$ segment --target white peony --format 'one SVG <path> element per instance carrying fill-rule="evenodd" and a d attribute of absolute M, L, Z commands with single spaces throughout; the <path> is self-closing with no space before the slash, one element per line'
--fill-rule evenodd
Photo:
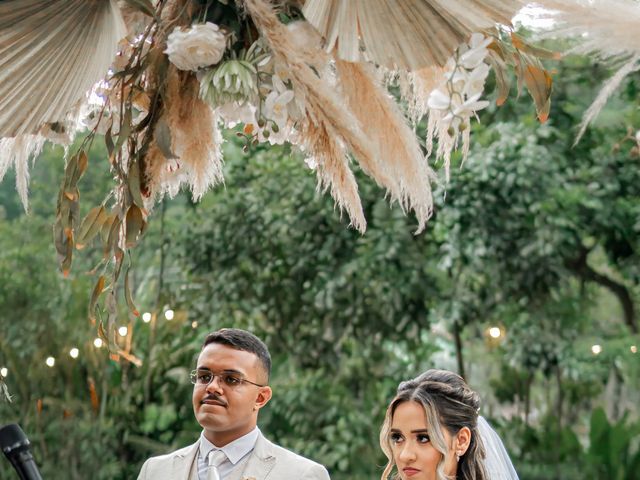
<path fill-rule="evenodd" d="M 178 28 L 174 29 L 167 39 L 167 47 L 165 51 L 171 61 L 178 69 L 196 71 L 201 68 L 210 66 L 219 63 L 223 56 L 226 46 L 226 39 L 225 35 L 216 24 L 208 22 L 204 24 L 196 24 L 185 30 Z"/>

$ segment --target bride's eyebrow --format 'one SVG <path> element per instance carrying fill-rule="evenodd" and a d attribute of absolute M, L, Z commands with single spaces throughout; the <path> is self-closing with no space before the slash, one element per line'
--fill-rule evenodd
<path fill-rule="evenodd" d="M 412 430 L 411 433 L 423 433 L 428 434 L 428 430 L 426 429 L 419 429 L 417 430 Z"/>

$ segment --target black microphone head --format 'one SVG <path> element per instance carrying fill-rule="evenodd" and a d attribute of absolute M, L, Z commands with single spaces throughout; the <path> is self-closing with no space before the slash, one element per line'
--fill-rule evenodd
<path fill-rule="evenodd" d="M 30 443 L 22 429 L 16 424 L 8 424 L 0 429 L 0 449 L 7 455 L 12 451 L 20 448 L 29 447 Z"/>

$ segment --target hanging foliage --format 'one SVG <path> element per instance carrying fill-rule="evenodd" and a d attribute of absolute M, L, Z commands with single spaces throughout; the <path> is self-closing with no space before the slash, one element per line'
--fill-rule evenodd
<path fill-rule="evenodd" d="M 329 192 L 357 230 L 364 232 L 367 226 L 350 162 L 355 161 L 406 211 L 414 211 L 420 232 L 433 212 L 431 186 L 438 179 L 427 160 L 437 139 L 436 159 L 443 158 L 447 179 L 451 152 L 461 144 L 465 155 L 469 147 L 471 118 L 488 105 L 483 84 L 492 69 L 496 74 L 499 105 L 509 93 L 507 69 L 511 68 L 533 97 L 540 121 L 547 120 L 552 80 L 538 59 L 547 53 L 529 46 L 512 32 L 509 20 L 522 4 L 515 0 L 443 2 L 434 0 L 407 2 L 379 1 L 370 9 L 367 2 L 237 0 L 130 0 L 102 2 L 55 0 L 8 0 L 0 3 L 0 99 L 19 98 L 0 118 L 0 177 L 14 163 L 18 174 L 18 186 L 26 207 L 29 157 L 47 140 L 69 145 L 76 131 L 90 130 L 77 152 L 70 152 L 58 200 L 54 238 L 63 274 L 70 273 L 74 249 L 101 242 L 105 256 L 95 270 L 98 276 L 88 312 L 107 340 L 114 341 L 120 274 L 130 268 L 127 251 L 135 247 L 146 230 L 149 213 L 158 200 L 187 186 L 196 201 L 211 187 L 222 182 L 222 128 L 238 128 L 248 148 L 259 143 L 290 144 L 303 153 L 307 164 L 317 172 L 318 188 Z M 115 184 L 110 196 L 80 219 L 80 179 L 89 169 L 86 152 L 98 138 L 104 139 Z M 45 43 L 33 40 L 56 22 L 76 26 L 61 35 L 53 32 Z M 427 115 L 427 151 L 423 151 L 414 127 Z M 38 90 L 47 100 L 48 109 L 31 108 L 31 95 Z M 131 314 L 138 315 L 125 272 L 124 295 Z M 30 62 L 41 62 L 36 77 L 23 72 Z M 400 86 L 401 99 L 390 95 L 389 84 Z M 22 50 L 24 59 L 7 53 Z M 13 37 L 9 27 L 25 34 Z M 97 46 L 99 55 L 89 54 Z"/>

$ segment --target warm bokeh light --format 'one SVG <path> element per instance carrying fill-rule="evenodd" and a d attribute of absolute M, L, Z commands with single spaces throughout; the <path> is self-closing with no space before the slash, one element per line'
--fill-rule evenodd
<path fill-rule="evenodd" d="M 8 369 L 6 367 L 2 367 L 1 369 L 0 367 L 0 377 L 6 378 L 8 374 Z"/>
<path fill-rule="evenodd" d="M 128 328 L 126 326 L 122 326 L 118 328 L 118 331 L 119 335 L 123 337 L 127 336 L 128 332 Z"/>
<path fill-rule="evenodd" d="M 144 314 L 143 312 L 142 318 L 143 322 L 148 323 L 151 321 L 152 317 L 151 313 L 149 312 L 145 312 Z"/>
<path fill-rule="evenodd" d="M 166 319 L 166 320 L 171 321 L 174 317 L 174 311 L 171 309 L 167 309 L 164 314 Z"/>
<path fill-rule="evenodd" d="M 591 347 L 592 354 L 597 355 L 601 353 L 602 352 L 602 348 L 601 345 L 596 344 Z"/>
<path fill-rule="evenodd" d="M 50 356 L 45 361 L 46 365 L 50 367 L 53 367 L 55 364 L 55 358 Z"/>
<path fill-rule="evenodd" d="M 500 328 L 498 327 L 491 327 L 489 330 L 489 334 L 491 337 L 496 339 L 500 337 L 502 333 Z"/>
<path fill-rule="evenodd" d="M 198 327 L 198 323 L 197 321 L 193 321 L 191 325 L 193 329 L 196 329 Z"/>
<path fill-rule="evenodd" d="M 632 345 L 630 348 L 630 351 L 635 354 L 636 352 L 637 354 L 637 350 L 638 350 L 636 345 Z"/>
<path fill-rule="evenodd" d="M 69 355 L 73 358 L 75 359 L 78 358 L 79 354 L 79 349 L 74 347 L 69 351 Z"/>
<path fill-rule="evenodd" d="M 93 343 L 96 348 L 101 348 L 103 344 L 103 340 L 100 338 L 96 338 Z"/>

